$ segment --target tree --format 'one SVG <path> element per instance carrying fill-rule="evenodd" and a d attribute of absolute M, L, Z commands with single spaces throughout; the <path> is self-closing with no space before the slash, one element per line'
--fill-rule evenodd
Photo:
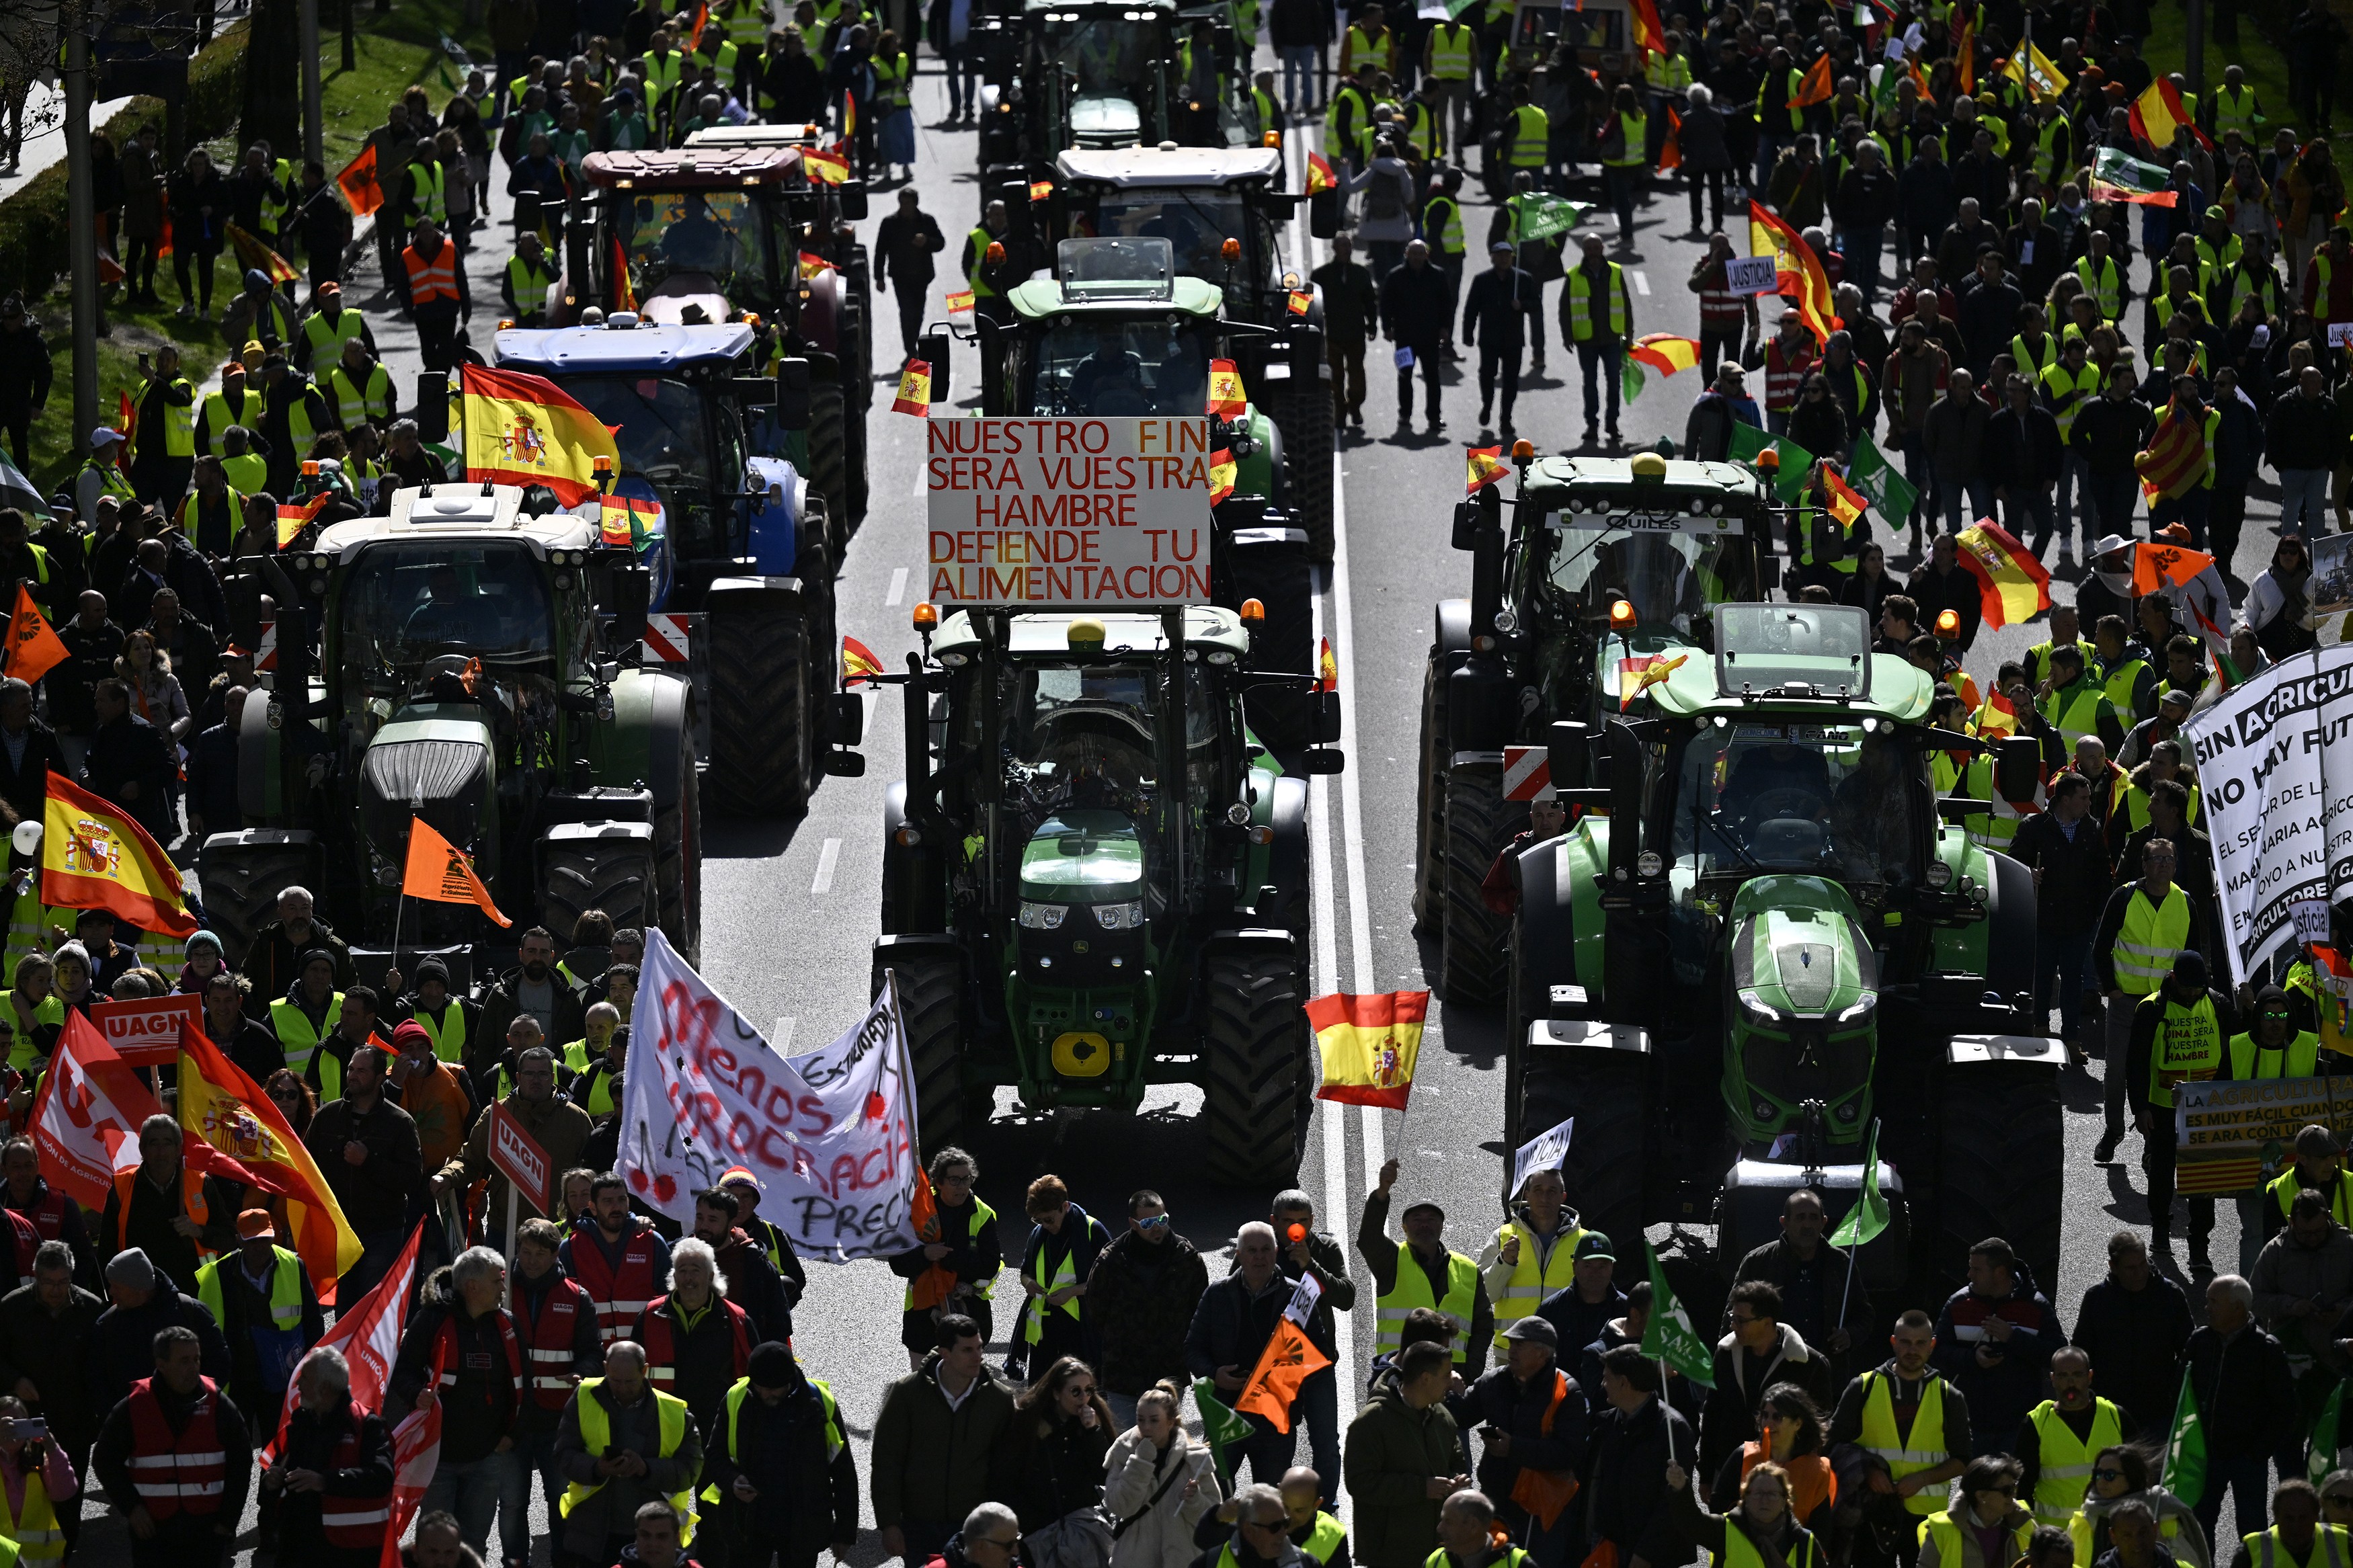
<path fill-rule="evenodd" d="M 302 149 L 300 0 L 253 0 L 248 26 L 243 102 L 239 136 L 240 145 L 266 140 L 278 155 L 299 159 Z"/>

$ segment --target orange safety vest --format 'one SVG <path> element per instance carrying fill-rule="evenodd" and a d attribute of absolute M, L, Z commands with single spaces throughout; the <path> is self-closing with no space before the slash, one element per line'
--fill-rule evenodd
<path fill-rule="evenodd" d="M 429 263 L 420 258 L 414 245 L 405 247 L 401 255 L 407 277 L 412 306 L 442 300 L 457 302 L 459 297 L 457 286 L 454 247 L 445 239 L 435 258 Z"/>

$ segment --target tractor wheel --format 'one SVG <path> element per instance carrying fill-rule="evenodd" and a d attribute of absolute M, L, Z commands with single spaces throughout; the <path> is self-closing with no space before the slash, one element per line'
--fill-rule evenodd
<path fill-rule="evenodd" d="M 201 861 L 201 889 L 207 925 L 220 939 L 226 953 L 237 955 L 231 962 L 244 965 L 259 929 L 275 920 L 279 893 L 288 886 L 318 886 L 319 848 L 313 843 L 239 843 L 204 855 Z"/>
<path fill-rule="evenodd" d="M 1206 1089 L 1202 1115 L 1207 1169 L 1213 1180 L 1233 1185 L 1286 1184 L 1295 1179 L 1300 1161 L 1301 1082 L 1307 1073 L 1307 1039 L 1296 971 L 1289 960 L 1267 952 L 1216 953 L 1203 963 L 1202 993 L 1206 1016 L 1199 1054 Z"/>
<path fill-rule="evenodd" d="M 1649 1121 L 1644 1072 L 1648 1058 L 1604 1049 L 1554 1050 L 1525 1068 L 1519 1115 L 1522 1142 L 1573 1117 L 1576 1124 L 1563 1168 L 1569 1203 L 1585 1228 L 1601 1230 L 1621 1249 L 1632 1246 L 1644 1230 L 1645 1129 Z"/>
<path fill-rule="evenodd" d="M 1981 1065 L 1947 1074 L 1936 1099 L 1941 1153 L 1937 1166 L 1935 1251 L 1926 1263 L 1944 1289 L 1964 1282 L 1969 1247 L 1990 1236 L 2004 1238 L 2034 1272 L 2036 1285 L 2047 1294 L 2056 1290 L 2065 1174 L 2063 1121 L 2058 1074 L 2046 1068 Z M 1902 1168 L 1901 1153 L 1890 1152 L 1891 1161 Z"/>
<path fill-rule="evenodd" d="M 1450 1005 L 1480 1006 L 1495 1000 L 1504 979 L 1504 940 L 1509 921 L 1486 907 L 1482 896 L 1482 883 L 1498 853 L 1525 822 L 1525 807 L 1502 799 L 1500 769 L 1487 763 L 1448 768 L 1444 798 L 1443 927 L 1441 940 L 1441 982 Z"/>
<path fill-rule="evenodd" d="M 976 1100 L 965 1081 L 963 1050 L 965 1035 L 963 1011 L 964 965 L 959 952 L 949 950 L 892 953 L 889 967 L 895 973 L 909 1058 L 915 1082 L 918 1133 L 924 1157 L 964 1140 L 976 1121 L 986 1123 L 987 1100 Z M 879 954 L 871 979 L 871 995 L 880 996 L 885 973 Z"/>
<path fill-rule="evenodd" d="M 1318 377 L 1300 385 L 1294 379 L 1293 391 L 1275 403 L 1273 413 L 1282 437 L 1291 503 L 1299 510 L 1309 542 L 1311 559 L 1322 565 L 1333 561 L 1335 546 L 1333 456 L 1335 447 L 1333 404 L 1328 386 Z"/>
<path fill-rule="evenodd" d="M 675 805 L 659 809 L 654 822 L 657 921 L 667 937 L 691 965 L 699 963 L 700 921 L 702 887 L 702 849 L 699 770 L 690 751 L 681 747 L 681 775 Z"/>
<path fill-rule="evenodd" d="M 806 805 L 812 777 L 813 732 L 807 715 L 807 629 L 801 608 L 779 605 L 739 610 L 713 609 L 708 619 L 712 653 L 710 780 L 717 810 L 732 816 L 784 816 L 799 813 Z"/>
<path fill-rule="evenodd" d="M 1448 731 L 1447 681 L 1433 647 L 1426 668 L 1419 747 L 1420 765 L 1417 784 L 1416 875 L 1412 897 L 1413 930 L 1426 934 L 1442 929 L 1445 878 L 1444 842 Z"/>
<path fill-rule="evenodd" d="M 846 484 L 846 437 L 847 413 L 844 386 L 838 376 L 848 374 L 847 363 L 838 363 L 836 379 L 812 379 L 809 429 L 806 433 L 809 464 L 806 479 L 825 501 L 828 531 L 824 541 L 829 560 L 844 559 L 851 516 Z"/>
<path fill-rule="evenodd" d="M 550 839 L 543 845 L 542 860 L 541 923 L 565 942 L 583 911 L 598 909 L 612 916 L 615 926 L 643 925 L 654 908 L 653 889 L 656 874 L 642 841 L 631 837 L 584 838 Z"/>
<path fill-rule="evenodd" d="M 852 404 L 847 410 L 844 454 L 844 485 L 850 515 L 844 521 L 844 533 L 854 532 L 864 519 L 870 506 L 870 484 L 871 437 L 868 408 Z"/>

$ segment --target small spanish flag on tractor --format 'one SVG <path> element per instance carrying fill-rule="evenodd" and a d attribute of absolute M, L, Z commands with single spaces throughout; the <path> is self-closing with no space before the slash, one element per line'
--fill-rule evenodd
<path fill-rule="evenodd" d="M 849 160 L 842 154 L 810 147 L 802 149 L 801 153 L 806 172 L 812 180 L 839 186 L 849 177 Z"/>
<path fill-rule="evenodd" d="M 280 504 L 277 510 L 278 546 L 282 551 L 312 522 L 328 500 L 331 492 L 322 490 L 301 505 Z"/>
<path fill-rule="evenodd" d="M 1221 447 L 1213 452 L 1210 458 L 1210 479 L 1213 504 L 1222 501 L 1229 497 L 1235 489 L 1237 478 L 1237 466 L 1229 449 Z"/>
<path fill-rule="evenodd" d="M 1224 420 L 1239 420 L 1247 414 L 1248 401 L 1241 378 L 1234 362 L 1224 359 L 1212 359 L 1208 381 L 1208 411 L 1212 416 Z"/>
<path fill-rule="evenodd" d="M 839 270 L 835 263 L 821 256 L 804 251 L 797 254 L 798 276 L 804 281 L 810 279 L 828 270 Z"/>
<path fill-rule="evenodd" d="M 864 644 L 845 635 L 842 639 L 842 660 L 843 684 L 845 688 L 865 682 L 884 673 L 884 665 Z"/>
<path fill-rule="evenodd" d="M 947 293 L 944 297 L 944 304 L 951 315 L 970 315 L 975 309 L 976 298 L 973 290 L 965 289 Z"/>
<path fill-rule="evenodd" d="M 1820 468 L 1827 510 L 1838 521 L 1842 530 L 1850 532 L 1867 509 L 1868 503 L 1860 494 L 1849 486 L 1826 461 Z"/>
<path fill-rule="evenodd" d="M 1323 1070 L 1317 1099 L 1403 1110 L 1407 1109 L 1430 995 L 1429 992 L 1399 992 L 1376 994 L 1333 994 L 1312 999 L 1304 1009 L 1319 1046 Z"/>
<path fill-rule="evenodd" d="M 892 406 L 894 412 L 927 417 L 931 396 L 932 371 L 927 360 L 911 360 L 904 368 Z"/>
<path fill-rule="evenodd" d="M 1308 167 L 1305 183 L 1305 194 L 1312 195 L 1324 190 L 1338 188 L 1332 166 L 1323 155 L 1311 152 L 1308 155 Z"/>
<path fill-rule="evenodd" d="M 1499 446 L 1467 448 L 1466 495 L 1474 494 L 1482 488 L 1498 482 L 1511 472 L 1510 465 L 1502 458 L 1503 447 Z"/>
<path fill-rule="evenodd" d="M 1029 183 L 1029 191 L 1030 200 L 1034 203 L 1047 200 L 1051 195 L 1056 186 L 1051 179 L 1039 179 Z"/>
<path fill-rule="evenodd" d="M 2025 623 L 2052 605 L 2049 571 L 2008 531 L 1989 517 L 1957 535 L 1960 564 L 1978 579 L 1984 626 L 1992 628 Z"/>
<path fill-rule="evenodd" d="M 1295 317 L 1303 317 L 1307 314 L 1314 301 L 1314 293 L 1312 289 L 1293 289 L 1288 293 L 1287 307 L 1289 314 Z"/>
<path fill-rule="evenodd" d="M 1316 690 L 1321 693 L 1335 693 L 1338 689 L 1338 671 L 1329 636 L 1321 638 L 1318 663 Z"/>
<path fill-rule="evenodd" d="M 1654 655 L 1621 658 L 1620 668 L 1620 713 L 1627 711 L 1633 700 L 1652 687 L 1664 681 L 1689 658 L 1687 654 L 1672 657 Z"/>
<path fill-rule="evenodd" d="M 634 549 L 641 541 L 651 519 L 660 511 L 660 502 L 650 497 L 609 493 L 603 496 L 600 505 L 600 536 L 602 542 L 607 546 Z"/>

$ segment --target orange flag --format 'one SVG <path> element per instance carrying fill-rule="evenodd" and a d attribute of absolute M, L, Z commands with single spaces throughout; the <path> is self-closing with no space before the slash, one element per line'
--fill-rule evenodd
<path fill-rule="evenodd" d="M 1278 1320 L 1274 1331 L 1232 1408 L 1239 1412 L 1255 1412 L 1267 1419 L 1280 1432 L 1291 1429 L 1291 1405 L 1303 1379 L 1332 1363 L 1310 1342 L 1300 1326 L 1286 1316 Z"/>
<path fill-rule="evenodd" d="M 375 143 L 372 141 L 362 148 L 358 155 L 335 176 L 335 183 L 355 216 L 364 216 L 374 214 L 382 206 L 384 198 L 380 184 Z"/>
<path fill-rule="evenodd" d="M 2135 545 L 2133 591 L 2140 597 L 2154 594 L 2168 586 L 2183 586 L 2216 563 L 2213 555 L 2172 545 L 2143 542 Z"/>
<path fill-rule="evenodd" d="M 28 588 L 20 584 L 8 638 L 5 667 L 8 675 L 30 683 L 38 681 L 45 673 L 70 655 L 31 597 Z"/>
<path fill-rule="evenodd" d="M 470 859 L 420 817 L 412 816 L 412 830 L 405 867 L 402 890 L 405 895 L 439 902 L 476 905 L 501 927 L 510 927 L 512 921 L 496 908 L 492 896 L 475 871 Z"/>
<path fill-rule="evenodd" d="M 1788 101 L 1787 108 L 1800 109 L 1829 101 L 1835 92 L 1830 56 L 1823 54 L 1817 56 L 1813 64 L 1804 75 L 1796 97 Z"/>
<path fill-rule="evenodd" d="M 1974 95 L 1976 89 L 1975 50 L 1976 39 L 1973 14 L 1966 8 L 1962 8 L 1954 27 L 1954 53 L 1960 89 L 1964 93 Z"/>
<path fill-rule="evenodd" d="M 1669 127 L 1662 143 L 1657 167 L 1659 172 L 1663 173 L 1681 167 L 1683 161 L 1680 142 L 1681 118 L 1672 109 L 1665 110 Z"/>

